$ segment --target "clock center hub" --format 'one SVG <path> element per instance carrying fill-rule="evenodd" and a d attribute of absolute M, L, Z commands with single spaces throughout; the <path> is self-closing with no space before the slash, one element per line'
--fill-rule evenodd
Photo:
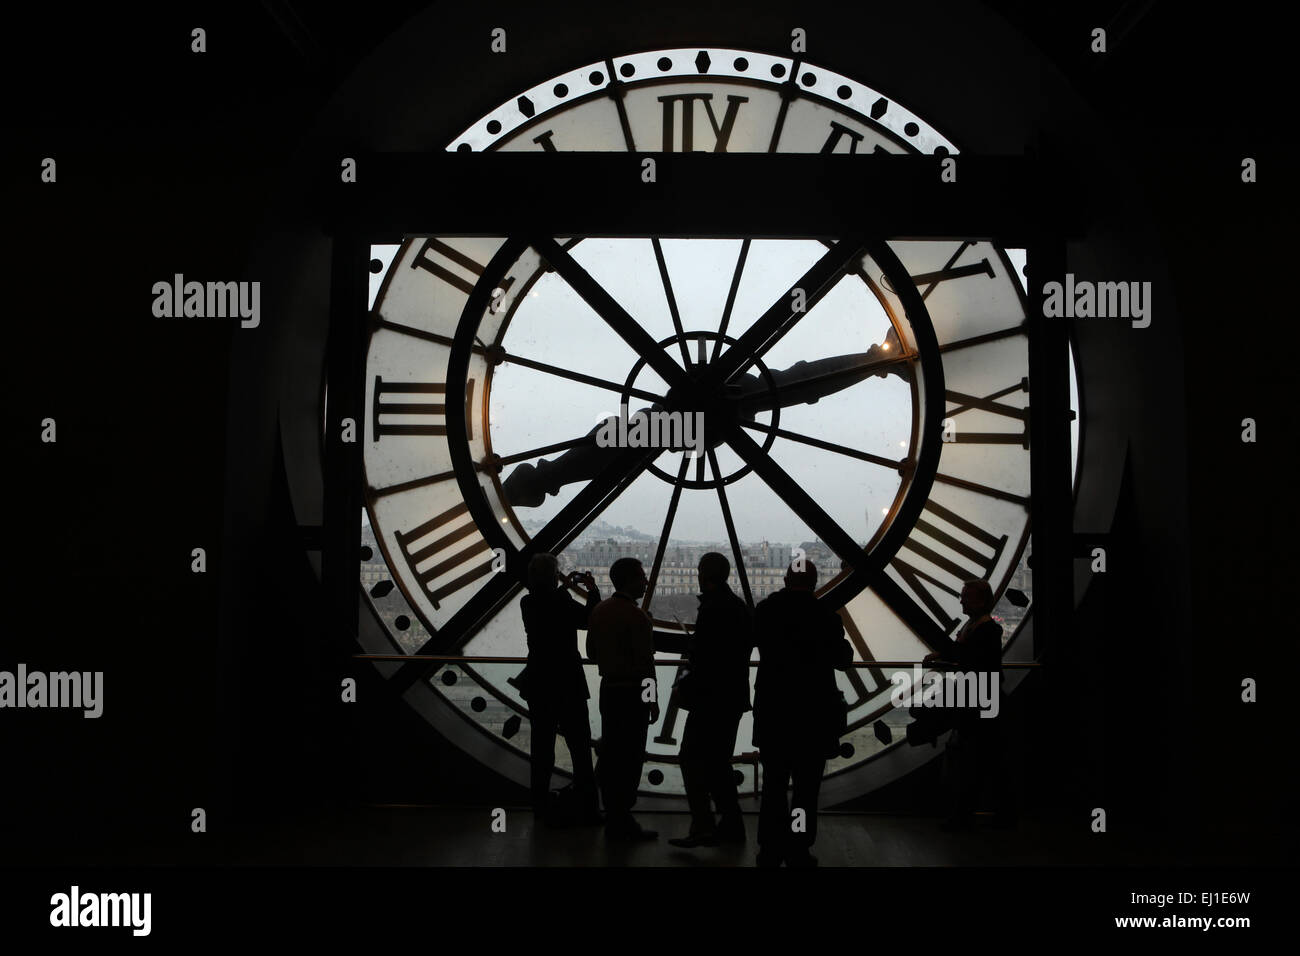
<path fill-rule="evenodd" d="M 692 417 L 704 435 L 698 447 L 702 449 L 694 470 L 687 468 L 695 477 L 678 480 L 677 470 L 671 462 L 666 468 L 651 463 L 649 471 L 668 483 L 688 488 L 715 488 L 742 478 L 752 470 L 750 465 L 742 464 L 727 471 L 718 453 L 727 443 L 729 437 L 742 429 L 745 421 L 757 421 L 766 427 L 762 448 L 766 452 L 774 442 L 780 415 L 780 402 L 770 402 L 771 408 L 756 415 L 746 407 L 745 399 L 753 399 L 754 387 L 709 383 L 708 376 L 711 360 L 735 345 L 736 338 L 715 332 L 694 331 L 668 337 L 657 343 L 676 362 L 684 352 L 697 358 L 686 367 L 687 380 L 669 389 L 654 409 Z M 631 392 L 647 362 L 643 356 L 633 365 L 625 381 L 622 402 L 631 409 L 639 407 Z M 761 390 L 775 394 L 776 385 L 773 376 L 761 360 L 754 362 Z M 686 449 L 670 448 L 671 452 L 679 454 Z"/>

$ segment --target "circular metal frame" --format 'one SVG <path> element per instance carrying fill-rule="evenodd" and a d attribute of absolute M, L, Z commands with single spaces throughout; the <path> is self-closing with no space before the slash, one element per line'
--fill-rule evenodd
<path fill-rule="evenodd" d="M 730 484 L 751 472 L 753 467 L 747 464 L 724 479 L 718 478 L 707 481 L 692 479 L 682 479 L 679 483 L 676 477 L 664 471 L 651 462 L 646 469 L 670 485 L 679 485 L 685 489 L 701 490 L 715 489 L 720 485 Z M 662 347 L 683 340 L 721 339 L 727 345 L 734 345 L 736 341 L 734 337 L 715 332 L 693 331 L 667 337 L 656 344 Z M 626 377 L 622 405 L 630 405 L 628 390 L 635 384 L 636 378 L 647 363 L 646 357 L 640 357 Z M 766 364 L 760 358 L 756 363 L 767 382 L 769 392 L 776 393 L 775 383 Z M 769 432 L 761 447 L 765 453 L 769 451 L 776 438 L 775 432 Z M 772 427 L 779 425 L 780 407 L 778 403 L 773 409 Z"/>
<path fill-rule="evenodd" d="M 894 253 L 882 239 L 842 240 L 859 242 L 896 288 L 917 345 L 917 357 L 924 383 L 923 419 L 920 429 L 919 451 L 901 502 L 893 510 L 888 527 L 870 552 L 852 555 L 852 572 L 818 596 L 826 606 L 839 608 L 884 575 L 887 564 L 906 540 L 927 501 L 941 452 L 940 440 L 945 406 L 943 370 L 937 339 L 921 294 Z M 525 238 L 515 237 L 507 240 L 488 264 L 464 307 L 453 341 L 447 367 L 446 389 L 448 394 L 463 394 L 479 321 L 489 307 L 491 293 L 530 244 Z M 456 477 L 471 517 L 491 547 L 504 549 L 514 574 L 519 575 L 532 553 L 528 545 L 519 550 L 504 533 L 484 496 L 470 452 L 464 416 L 450 415 L 446 421 L 448 444 Z M 485 618 L 505 603 L 503 599 Z"/>

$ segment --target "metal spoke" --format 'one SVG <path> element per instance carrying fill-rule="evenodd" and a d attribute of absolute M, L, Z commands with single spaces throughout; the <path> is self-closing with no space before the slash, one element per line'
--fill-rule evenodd
<path fill-rule="evenodd" d="M 1015 326 L 954 341 L 939 347 L 940 354 L 1003 339 L 1019 335 L 1027 334 L 1027 322 L 1022 322 Z"/>
<path fill-rule="evenodd" d="M 658 237 L 653 236 L 651 240 L 670 313 L 678 340 L 684 367 L 689 369 L 692 365 L 688 350 L 685 335 L 663 252 L 661 243 Z"/>
<path fill-rule="evenodd" d="M 936 473 L 933 480 L 980 493 L 996 499 L 1015 503 L 1028 508 L 1030 500 L 1027 496 L 1020 495 L 998 489 L 972 481 L 940 473 Z"/>
<path fill-rule="evenodd" d="M 829 292 L 844 274 L 845 268 L 865 252 L 865 240 L 857 236 L 843 238 L 830 249 L 775 303 L 710 367 L 709 383 L 715 385 L 724 383 L 743 373 L 769 350 Z M 799 288 L 804 294 L 804 310 L 794 312 L 792 292 Z"/>
<path fill-rule="evenodd" d="M 585 487 L 520 550 L 517 556 L 517 567 L 524 568 L 533 555 L 541 553 L 558 554 L 642 473 L 663 449 L 621 449 L 619 456 Z M 489 575 L 488 581 L 423 644 L 414 653 L 418 655 L 448 655 L 460 650 L 477 632 L 480 625 L 508 601 L 522 585 L 518 576 L 507 572 Z M 390 680 L 390 685 L 399 694 L 436 671 L 442 664 L 420 664 L 413 662 L 399 669 Z"/>
<path fill-rule="evenodd" d="M 742 242 L 736 265 L 734 269 L 730 287 L 718 331 L 718 336 L 714 343 L 711 360 L 716 360 L 721 349 L 723 338 L 728 328 L 742 274 L 750 246 L 751 240 L 746 237 Z"/>
<path fill-rule="evenodd" d="M 493 467 L 501 467 L 545 455 L 554 452 L 567 450 L 590 441 L 590 435 L 584 435 L 577 438 L 532 449 L 496 459 L 489 459 L 479 463 L 480 469 L 486 467 L 490 460 Z"/>
<path fill-rule="evenodd" d="M 727 443 L 753 470 L 808 526 L 817 536 L 842 558 L 856 565 L 864 556 L 864 550 L 792 477 L 764 452 L 762 448 L 740 429 L 736 427 L 727 438 Z"/>
<path fill-rule="evenodd" d="M 642 605 L 643 611 L 649 609 L 674 519 L 682 488 L 682 484 L 689 460 L 684 454 L 682 461 L 672 493 L 659 542 L 653 563 Z"/>
<path fill-rule="evenodd" d="M 642 389 L 631 387 L 626 389 L 618 383 L 504 351 L 505 350 L 477 344 L 471 347 L 473 353 L 486 356 L 490 361 L 495 360 L 518 365 L 577 382 L 621 393 L 625 391 L 628 395 L 659 403 L 664 402 L 664 396 Z M 382 319 L 374 319 L 375 328 L 389 330 L 423 340 L 452 347 L 453 341 L 451 337 Z"/>
<path fill-rule="evenodd" d="M 509 353 L 505 353 L 502 359 L 504 363 L 515 364 L 581 383 L 640 398 L 661 404 L 665 401 L 665 397 L 650 391 L 633 387 L 626 388 L 618 383 Z"/>
<path fill-rule="evenodd" d="M 371 316 L 373 327 L 377 329 L 386 329 L 415 338 L 451 347 L 454 340 L 448 336 L 395 322 L 379 317 L 379 313 L 373 312 Z M 486 351 L 482 345 L 476 344 L 471 347 L 473 352 L 477 354 L 482 354 Z"/>
<path fill-rule="evenodd" d="M 1012 393 L 1026 390 L 1020 382 L 983 397 L 972 396 L 950 390 L 946 392 L 946 400 L 959 403 L 956 409 L 946 412 L 946 417 L 952 417 L 965 411 L 975 408 L 1008 417 L 1028 421 L 1028 407 L 1022 408 L 997 403 L 995 400 Z"/>
<path fill-rule="evenodd" d="M 445 471 L 391 485 L 379 489 L 369 488 L 371 495 L 375 500 L 393 494 L 399 494 L 412 489 L 426 486 L 455 478 L 455 470 Z"/>
<path fill-rule="evenodd" d="M 581 266 L 550 236 L 538 236 L 530 240 L 532 246 L 570 286 L 649 366 L 655 370 L 669 387 L 688 384 L 688 377 L 685 371 L 670 359 L 639 323 Z"/>
<path fill-rule="evenodd" d="M 792 64 L 788 79 L 785 83 L 780 105 L 767 151 L 772 154 L 776 152 L 790 104 L 799 92 L 799 86 L 795 80 L 802 63 L 801 59 L 795 59 Z"/>
<path fill-rule="evenodd" d="M 583 530 L 644 471 L 664 449 L 658 448 L 621 449 L 619 456 L 599 475 L 595 478 L 536 535 L 522 551 L 530 556 L 537 553 L 559 553 Z"/>
<path fill-rule="evenodd" d="M 607 94 L 614 100 L 627 152 L 636 152 L 635 143 L 625 105 L 623 101 L 624 94 L 622 81 L 620 81 L 612 59 L 607 57 L 604 61 L 609 81 L 606 88 Z"/>
<path fill-rule="evenodd" d="M 908 467 L 911 463 L 909 459 L 896 460 L 851 448 L 846 446 L 753 421 L 741 422 L 742 427 L 751 428 L 791 440 L 871 463 L 881 465 L 896 471 Z"/>
<path fill-rule="evenodd" d="M 943 630 L 918 604 L 909 597 L 901 586 L 882 571 L 871 584 L 871 589 L 913 632 L 931 651 L 947 646 L 947 640 Z"/>
<path fill-rule="evenodd" d="M 481 588 L 435 633 L 415 651 L 416 655 L 448 655 L 458 652 L 477 630 L 476 625 L 509 601 L 522 585 L 519 580 L 508 574 L 495 573 L 489 575 Z M 397 694 L 403 693 L 419 681 L 432 675 L 441 667 L 441 663 L 425 664 L 412 662 L 404 665 L 390 678 L 389 684 Z"/>
<path fill-rule="evenodd" d="M 717 463 L 715 452 L 711 449 L 707 452 L 711 471 L 715 480 L 721 507 L 730 543 L 736 562 L 736 568 L 746 602 L 752 608 L 754 603 L 744 564 L 743 558 L 725 490 L 725 485 L 721 480 L 722 476 Z"/>

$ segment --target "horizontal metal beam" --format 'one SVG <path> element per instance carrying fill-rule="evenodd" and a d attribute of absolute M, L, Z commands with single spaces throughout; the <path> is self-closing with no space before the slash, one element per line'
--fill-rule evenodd
<path fill-rule="evenodd" d="M 436 661 L 448 663 L 527 663 L 528 657 L 508 656 L 407 655 L 353 654 L 352 659 L 379 662 L 387 662 Z M 920 661 L 872 661 L 853 661 L 849 666 L 857 668 L 898 667 L 910 667 L 915 665 L 934 666 L 935 662 L 927 663 Z M 1037 668 L 1039 664 L 1031 662 L 1023 662 L 1019 663 L 1003 661 L 1002 668 Z M 655 660 L 656 666 L 673 666 L 689 662 L 684 659 Z M 580 663 L 594 665 L 593 661 L 583 658 Z M 747 666 L 756 667 L 761 662 L 749 661 Z"/>
<path fill-rule="evenodd" d="M 1053 233 L 1065 237 L 1082 235 L 1086 213 L 1063 175 L 1039 175 L 1039 164 L 1027 157 L 956 156 L 956 182 L 941 179 L 943 157 L 875 154 L 542 153 L 489 153 L 372 154 L 356 156 L 356 182 L 342 183 L 339 164 L 317 171 L 317 188 L 329 232 L 353 232 L 374 241 L 397 241 L 408 235 L 439 234 L 519 235 L 537 231 L 546 235 L 824 237 L 860 232 L 893 239 L 951 237 L 991 240 L 1005 246 L 1023 246 L 1049 219 Z M 645 182 L 643 161 L 654 160 L 654 182 Z"/>

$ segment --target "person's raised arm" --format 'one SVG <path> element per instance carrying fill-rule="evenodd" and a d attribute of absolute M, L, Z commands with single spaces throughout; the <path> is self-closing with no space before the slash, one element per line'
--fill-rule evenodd
<path fill-rule="evenodd" d="M 586 589 L 585 598 L 585 603 L 581 605 L 571 599 L 567 602 L 571 615 L 569 623 L 577 629 L 587 629 L 590 612 L 602 600 L 594 576 L 589 572 L 580 572 L 574 571 L 567 577 L 566 582 L 573 590 L 577 590 L 576 584 L 580 584 Z"/>

